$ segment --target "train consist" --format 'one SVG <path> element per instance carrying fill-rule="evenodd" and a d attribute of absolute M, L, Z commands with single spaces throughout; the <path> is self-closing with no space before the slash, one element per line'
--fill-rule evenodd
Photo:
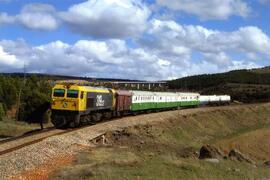
<path fill-rule="evenodd" d="M 202 96 L 197 93 L 167 92 L 132 91 L 108 89 L 109 88 L 101 88 L 86 86 L 82 86 L 74 84 L 56 84 L 52 91 L 52 122 L 56 128 L 72 127 L 76 127 L 81 125 L 95 123 L 101 121 L 101 119 L 109 119 L 113 117 L 120 117 L 124 115 L 131 114 L 135 115 L 144 112 L 151 112 L 163 110 L 196 107 L 200 105 L 206 105 L 213 104 L 217 105 L 222 104 L 226 104 L 230 102 L 230 96 L 226 95 L 218 96 L 215 95 L 211 96 Z"/>

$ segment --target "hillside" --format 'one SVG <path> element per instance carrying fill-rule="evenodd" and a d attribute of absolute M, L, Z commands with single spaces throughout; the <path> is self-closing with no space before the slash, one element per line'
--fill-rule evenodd
<path fill-rule="evenodd" d="M 178 89 L 176 90 L 195 91 L 199 92 L 202 94 L 230 94 L 234 100 L 245 102 L 270 101 L 270 67 L 263 67 L 265 68 L 246 70 L 237 70 L 224 73 L 212 74 L 206 74 L 186 77 L 170 81 L 168 83 L 169 88 L 173 90 Z"/>
<path fill-rule="evenodd" d="M 47 170 L 46 167 L 35 169 L 26 173 L 22 174 L 22 178 L 48 176 L 52 179 L 162 179 L 269 179 L 270 175 L 269 167 L 264 163 L 269 161 L 269 156 L 270 151 L 269 142 L 269 112 L 270 114 L 269 104 L 257 104 L 255 105 L 247 105 L 224 107 L 194 109 L 183 111 L 174 111 L 151 114 L 142 118 L 164 119 L 162 121 L 143 125 L 130 126 L 121 130 L 112 131 L 107 133 L 104 141 L 100 140 L 94 141 L 94 145 L 80 152 L 74 157 L 72 163 L 65 163 L 61 168 L 57 168 L 54 172 L 50 171 L 49 175 L 46 174 Z M 212 157 L 215 159 L 199 159 L 200 149 L 205 144 L 218 149 L 223 156 Z M 238 151 L 252 162 L 246 162 L 228 155 L 231 150 Z M 128 118 L 123 121 L 127 122 Z"/>

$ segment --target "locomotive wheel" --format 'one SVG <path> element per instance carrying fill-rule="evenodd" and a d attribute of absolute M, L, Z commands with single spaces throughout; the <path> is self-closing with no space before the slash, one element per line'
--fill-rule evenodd
<path fill-rule="evenodd" d="M 76 126 L 75 125 L 75 121 L 74 123 L 73 121 L 69 123 L 69 127 L 71 128 L 75 128 Z"/>
<path fill-rule="evenodd" d="M 74 120 L 69 123 L 69 126 L 72 128 L 79 127 L 80 123 L 80 115 L 76 115 L 74 118 Z"/>
<path fill-rule="evenodd" d="M 89 123 L 88 116 L 82 116 L 80 119 L 80 124 L 83 125 L 87 125 Z"/>
<path fill-rule="evenodd" d="M 101 121 L 102 115 L 103 114 L 97 113 L 93 115 L 92 114 L 92 119 L 94 122 L 98 122 Z"/>
<path fill-rule="evenodd" d="M 58 116 L 53 116 L 51 121 L 54 126 L 55 127 L 60 129 L 68 127 L 67 126 L 66 121 L 64 117 Z"/>
<path fill-rule="evenodd" d="M 110 112 L 106 112 L 104 115 L 104 119 L 107 120 L 111 119 L 112 117 L 112 113 Z"/>
<path fill-rule="evenodd" d="M 92 123 L 91 116 L 90 115 L 86 115 L 85 117 L 86 121 L 87 124 L 91 124 Z"/>

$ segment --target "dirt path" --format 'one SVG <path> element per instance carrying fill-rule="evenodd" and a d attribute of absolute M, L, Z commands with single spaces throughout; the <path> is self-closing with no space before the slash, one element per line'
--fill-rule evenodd
<path fill-rule="evenodd" d="M 199 113 L 210 113 L 214 111 L 218 111 L 234 109 L 235 110 L 240 109 L 244 107 L 249 108 L 256 108 L 256 106 L 261 107 L 270 108 L 270 103 L 265 104 L 251 105 L 223 106 L 225 107 L 210 107 L 191 109 L 172 111 L 168 111 L 143 115 L 126 117 L 112 121 L 98 124 L 93 126 L 87 127 L 78 131 L 49 138 L 43 141 L 8 154 L 0 156 L 0 177 L 7 179 L 11 177 L 23 179 L 29 179 L 32 175 L 35 176 L 35 172 L 40 170 L 45 172 L 39 178 L 47 178 L 49 173 L 59 166 L 47 166 L 45 165 L 55 161 L 61 156 L 67 157 L 67 159 L 72 159 L 73 155 L 91 146 L 90 140 L 91 140 L 104 134 L 109 131 L 120 130 L 127 127 L 138 125 L 143 125 L 151 123 L 158 123 L 162 121 L 168 121 L 176 117 L 184 117 L 187 115 Z M 62 162 L 57 164 L 61 166 Z M 46 169 L 47 167 L 51 170 Z"/>

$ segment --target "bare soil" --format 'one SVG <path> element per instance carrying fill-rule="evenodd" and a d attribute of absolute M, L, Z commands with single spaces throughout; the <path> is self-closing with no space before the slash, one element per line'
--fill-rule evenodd
<path fill-rule="evenodd" d="M 269 128 L 264 128 L 245 133 L 238 135 L 238 136 L 218 141 L 216 145 L 225 152 L 228 153 L 232 149 L 237 149 L 241 152 L 245 154 L 253 160 L 259 163 L 262 163 L 270 160 L 270 128 L 268 127 Z"/>
<path fill-rule="evenodd" d="M 75 157 L 70 155 L 60 155 L 56 157 L 55 157 L 53 161 L 48 161 L 37 168 L 29 170 L 30 171 L 25 171 L 22 173 L 12 177 L 9 178 L 12 180 L 41 180 L 48 179 L 50 174 L 61 167 L 68 165 L 74 161 L 75 159 Z"/>

